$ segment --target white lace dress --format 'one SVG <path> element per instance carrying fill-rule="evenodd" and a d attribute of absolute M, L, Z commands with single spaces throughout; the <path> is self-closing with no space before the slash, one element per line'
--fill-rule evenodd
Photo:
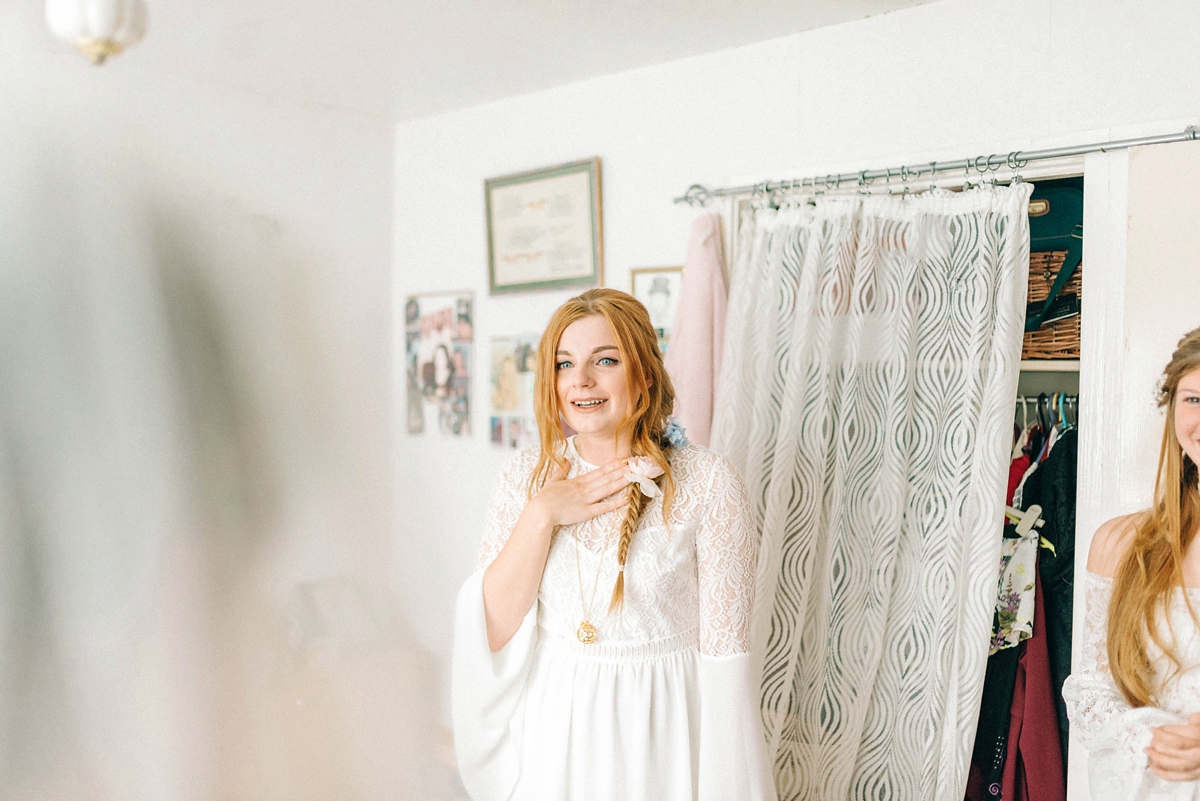
<path fill-rule="evenodd" d="M 463 782 L 475 801 L 584 801 L 641 801 L 775 799 L 747 644 L 757 537 L 741 477 L 723 457 L 692 444 L 670 452 L 676 491 L 669 532 L 663 524 L 661 498 L 649 503 L 633 539 L 625 568 L 625 611 L 604 616 L 617 573 L 615 537 L 624 509 L 559 529 L 552 542 L 538 598 L 515 636 L 496 654 L 488 650 L 482 599 L 482 572 L 501 550 L 526 502 L 526 490 L 539 450 L 521 450 L 503 470 L 492 497 L 477 571 L 464 583 L 457 604 L 452 694 L 456 754 Z M 599 570 L 599 587 L 591 620 L 598 630 L 597 642 L 585 645 L 575 635 L 583 617 L 580 584 L 588 596 Z M 592 469 L 568 443 L 570 477 Z"/>
<path fill-rule="evenodd" d="M 1151 644 L 1159 689 L 1159 707 L 1132 708 L 1123 698 L 1109 671 L 1106 642 L 1106 621 L 1113 580 L 1090 573 L 1085 573 L 1085 641 L 1079 669 L 1067 678 L 1062 690 L 1072 727 L 1089 753 L 1089 785 L 1092 801 L 1200 801 L 1200 782 L 1168 782 L 1146 769 L 1147 760 L 1144 750 L 1151 742 L 1151 727 L 1185 722 L 1189 715 L 1200 711 L 1200 636 L 1185 604 L 1182 589 L 1176 591 L 1167 612 L 1180 644 L 1174 649 L 1187 670 L 1170 679 L 1174 665 Z M 1200 611 L 1200 590 L 1189 590 L 1192 604 Z M 1163 625 L 1161 631 L 1170 638 L 1170 629 Z"/>

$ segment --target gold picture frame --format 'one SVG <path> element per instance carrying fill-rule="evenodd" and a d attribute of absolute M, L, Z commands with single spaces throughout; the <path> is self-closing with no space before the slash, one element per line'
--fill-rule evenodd
<path fill-rule="evenodd" d="M 581 286 L 599 286 L 603 280 L 603 262 L 600 163 L 598 156 L 588 159 L 485 180 L 485 209 L 487 225 L 489 284 L 490 294 Z"/>

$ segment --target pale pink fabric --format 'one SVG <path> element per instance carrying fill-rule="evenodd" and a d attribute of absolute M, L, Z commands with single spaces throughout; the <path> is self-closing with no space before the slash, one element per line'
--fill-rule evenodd
<path fill-rule="evenodd" d="M 727 308 L 727 288 L 724 274 L 719 215 L 706 214 L 696 218 L 691 227 L 679 301 L 664 362 L 676 391 L 675 413 L 685 427 L 688 438 L 706 447 L 710 441 L 716 385 L 720 369 Z"/>

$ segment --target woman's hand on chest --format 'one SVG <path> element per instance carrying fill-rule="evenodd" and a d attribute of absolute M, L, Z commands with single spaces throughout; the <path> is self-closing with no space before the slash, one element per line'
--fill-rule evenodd
<path fill-rule="evenodd" d="M 625 475 L 628 459 L 620 458 L 600 468 L 569 478 L 561 467 L 554 471 L 530 504 L 554 526 L 572 525 L 624 507 L 628 502 L 628 494 L 622 491 L 630 484 Z"/>

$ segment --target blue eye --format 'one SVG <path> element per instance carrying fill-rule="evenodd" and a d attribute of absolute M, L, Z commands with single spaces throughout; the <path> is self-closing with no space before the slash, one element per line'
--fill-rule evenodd
<path fill-rule="evenodd" d="M 561 361 L 557 362 L 555 366 L 556 370 L 566 369 L 572 366 L 572 363 L 568 361 Z"/>
<path fill-rule="evenodd" d="M 599 364 L 606 366 L 612 366 L 618 363 L 616 359 L 611 357 L 603 357 L 598 360 Z"/>

